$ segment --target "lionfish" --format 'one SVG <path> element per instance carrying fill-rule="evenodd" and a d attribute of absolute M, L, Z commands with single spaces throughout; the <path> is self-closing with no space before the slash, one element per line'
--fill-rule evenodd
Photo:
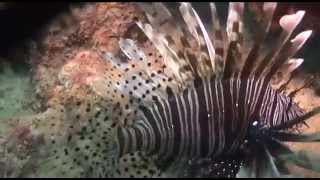
<path fill-rule="evenodd" d="M 235 177 L 241 169 L 247 169 L 250 176 L 279 176 L 287 173 L 287 169 L 284 165 L 286 155 L 296 155 L 284 142 L 291 141 L 320 141 L 317 135 L 303 135 L 298 131 L 307 119 L 319 112 L 319 107 L 307 113 L 292 100 L 296 90 L 288 95 L 283 91 L 294 75 L 295 70 L 302 64 L 303 59 L 293 57 L 311 35 L 312 31 L 308 30 L 299 33 L 295 30 L 306 12 L 302 11 L 282 16 L 279 21 L 280 28 L 275 32 L 270 28 L 273 21 L 277 3 L 252 3 L 247 6 L 243 3 L 235 2 L 229 4 L 226 26 L 221 24 L 215 4 L 210 2 L 212 22 L 207 25 L 202 22 L 199 16 L 190 3 L 180 3 L 179 8 L 180 14 L 171 12 L 163 3 L 137 3 L 146 16 L 146 21 L 137 20 L 136 24 L 144 35 L 137 39 L 121 38 L 119 44 L 121 51 L 117 55 L 107 52 L 100 52 L 112 66 L 106 75 L 110 80 L 107 88 L 110 92 L 110 107 L 106 107 L 105 117 L 100 112 L 96 113 L 90 127 L 83 127 L 81 132 L 93 132 L 80 134 L 77 141 L 86 141 L 90 145 L 78 145 L 74 142 L 71 150 L 64 149 L 61 154 L 67 155 L 71 152 L 87 152 L 91 155 L 79 154 L 73 157 L 85 157 L 85 162 L 78 165 L 90 167 L 85 176 L 104 176 L 153 177 L 162 173 L 177 177 Z M 148 39 L 157 50 L 158 55 L 142 51 L 141 42 L 143 38 Z M 271 86 L 271 80 L 280 72 L 286 75 L 280 87 L 276 88 Z M 105 170 L 116 164 L 120 167 L 111 176 Z"/>

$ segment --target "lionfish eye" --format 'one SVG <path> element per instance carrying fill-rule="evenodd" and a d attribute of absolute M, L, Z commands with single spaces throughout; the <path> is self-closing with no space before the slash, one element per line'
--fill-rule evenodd
<path fill-rule="evenodd" d="M 248 137 L 249 141 L 253 142 L 257 141 L 262 138 L 264 130 L 263 132 L 262 127 L 263 127 L 262 124 L 258 121 L 254 121 L 249 127 L 248 133 Z"/>
<path fill-rule="evenodd" d="M 252 126 L 257 126 L 258 125 L 258 121 L 254 121 L 252 124 Z"/>

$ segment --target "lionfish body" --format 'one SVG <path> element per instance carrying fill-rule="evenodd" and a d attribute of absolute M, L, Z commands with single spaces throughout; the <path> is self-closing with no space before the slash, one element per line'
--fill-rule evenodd
<path fill-rule="evenodd" d="M 228 19 L 226 31 L 220 27 L 216 12 L 215 6 L 211 4 L 213 18 L 213 37 L 210 37 L 196 12 L 189 3 L 181 3 L 180 10 L 183 18 L 187 26 L 186 30 L 174 23 L 172 15 L 162 4 L 155 3 L 153 7 L 148 5 L 141 5 L 146 12 L 150 24 L 136 23 L 153 43 L 163 57 L 165 64 L 172 67 L 172 71 L 175 79 L 182 84 L 187 84 L 183 90 L 174 91 L 168 84 L 165 91 L 166 97 L 152 95 L 153 104 L 148 105 L 139 104 L 139 110 L 140 114 L 133 126 L 119 129 L 118 134 L 120 146 L 120 155 L 136 151 L 144 151 L 148 153 L 157 155 L 157 162 L 175 162 L 184 159 L 195 161 L 206 158 L 219 159 L 241 153 L 243 147 L 248 141 L 255 141 L 263 130 L 283 125 L 304 114 L 302 110 L 287 96 L 278 89 L 273 89 L 270 84 L 272 77 L 283 66 L 289 64 L 290 68 L 284 70 L 289 74 L 301 64 L 301 59 L 295 59 L 288 61 L 307 39 L 312 31 L 303 32 L 290 42 L 287 41 L 292 35 L 294 29 L 305 14 L 301 11 L 293 15 L 284 16 L 280 21 L 283 31 L 279 40 L 274 46 L 279 49 L 272 48 L 264 57 L 261 55 L 264 39 L 267 35 L 276 5 L 272 2 L 258 5 L 260 15 L 267 20 L 261 20 L 253 37 L 252 47 L 248 48 L 244 41 L 244 25 L 242 20 L 244 7 L 243 3 L 230 3 Z M 235 173 L 225 173 L 226 165 L 218 169 L 213 170 L 213 176 L 235 176 Z M 245 159 L 238 158 L 238 160 L 228 167 L 237 172 L 239 164 Z M 198 49 L 190 52 L 188 47 L 192 47 L 191 42 L 192 36 L 198 44 Z M 135 49 L 136 47 L 122 48 L 125 52 L 130 48 Z M 243 64 L 237 67 L 233 63 Z M 249 51 L 246 55 L 245 50 Z"/>
<path fill-rule="evenodd" d="M 141 107 L 141 111 L 144 116 L 130 128 L 120 128 L 119 135 L 121 140 L 122 154 L 138 150 L 145 150 L 155 153 L 159 153 L 160 158 L 173 157 L 178 158 L 186 155 L 189 159 L 196 158 L 217 157 L 234 153 L 238 150 L 240 146 L 248 136 L 247 132 L 252 125 L 259 122 L 259 126 L 272 127 L 302 115 L 302 110 L 294 104 L 288 109 L 291 99 L 273 90 L 268 84 L 264 85 L 263 80 L 254 78 L 248 79 L 232 78 L 228 80 L 196 80 L 199 85 L 188 89 L 179 94 L 175 94 L 169 91 L 167 99 L 155 99 L 155 103 L 149 107 Z M 262 97 L 261 100 L 257 97 Z"/>
<path fill-rule="evenodd" d="M 317 112 L 313 111 L 305 114 L 292 99 L 293 93 L 286 95 L 283 90 L 294 74 L 294 70 L 301 66 L 303 59 L 292 58 L 311 35 L 311 30 L 298 33 L 294 30 L 303 17 L 304 11 L 282 17 L 279 22 L 280 28 L 274 33 L 270 29 L 277 3 L 251 3 L 247 6 L 242 3 L 230 3 L 226 26 L 220 24 L 215 5 L 210 3 L 212 22 L 208 30 L 190 3 L 181 3 L 179 9 L 182 15 L 174 15 L 161 3 L 142 3 L 138 6 L 145 12 L 148 23 L 139 21 L 135 24 L 142 30 L 144 36 L 137 40 L 127 39 L 120 39 L 119 44 L 121 51 L 117 56 L 110 53 L 102 53 L 110 67 L 106 73 L 108 83 L 106 88 L 111 97 L 106 101 L 110 104 L 104 111 L 92 112 L 89 124 L 67 140 L 68 144 L 75 145 L 57 152 L 62 162 L 68 156 L 71 162 L 86 176 L 108 176 L 153 177 L 163 173 L 168 176 L 189 177 L 235 177 L 242 164 L 252 168 L 261 174 L 261 167 L 266 165 L 272 169 L 275 176 L 279 175 L 272 157 L 282 152 L 289 152 L 281 141 L 295 137 L 296 134 L 288 134 L 306 119 Z M 278 88 L 272 87 L 270 82 L 279 71 L 283 74 L 282 85 Z M 144 51 L 144 46 L 152 44 L 157 51 L 156 53 Z M 117 169 L 115 173 L 108 173 L 113 169 Z M 71 156 L 70 152 L 76 152 Z"/>
<path fill-rule="evenodd" d="M 138 116 L 132 126 L 118 129 L 120 155 L 137 151 L 143 151 L 150 155 L 157 155 L 157 162 L 166 162 L 164 166 L 174 162 L 189 162 L 190 166 L 196 162 L 209 158 L 213 162 L 224 162 L 232 156 L 241 155 L 246 143 L 256 141 L 263 130 L 283 125 L 303 115 L 303 111 L 286 95 L 280 90 L 271 87 L 270 82 L 275 73 L 284 65 L 291 66 L 284 72 L 289 74 L 301 64 L 301 59 L 295 59 L 288 61 L 310 36 L 311 31 L 304 31 L 291 41 L 287 41 L 291 38 L 294 29 L 305 14 L 301 11 L 293 15 L 284 16 L 279 22 L 283 30 L 279 42 L 265 55 L 262 43 L 267 35 L 276 5 L 272 3 L 266 3 L 258 6 L 260 15 L 266 19 L 259 22 L 256 31 L 257 35 L 254 39 L 250 48 L 244 41 L 244 25 L 242 20 L 244 4 L 240 3 L 230 3 L 228 19 L 226 30 L 221 29 L 217 17 L 215 6 L 211 3 L 213 18 L 213 37 L 210 37 L 195 10 L 187 3 L 181 3 L 180 10 L 187 27 L 184 29 L 175 23 L 171 14 L 162 4 L 153 3 L 154 5 L 141 5 L 146 12 L 150 24 L 137 23 L 164 58 L 164 62 L 168 67 L 172 66 L 173 78 L 185 87 L 175 92 L 168 84 L 164 92 L 165 96 L 155 94 L 151 95 L 152 103 L 146 105 L 140 103 Z M 234 157 L 233 162 L 210 171 L 209 176 L 220 176 L 231 177 L 236 175 L 240 165 L 246 159 Z M 122 49 L 127 54 L 137 48 L 133 44 Z M 190 52 L 191 43 L 198 43 L 196 50 Z M 119 44 L 129 44 L 134 42 L 130 40 L 124 40 Z M 240 68 L 233 65 L 233 63 L 243 64 Z M 188 172 L 187 176 L 195 176 Z M 143 87 L 148 93 L 148 87 Z M 140 56 L 140 60 L 146 57 Z M 138 54 L 143 52 L 134 51 Z M 245 50 L 249 51 L 246 55 Z"/>

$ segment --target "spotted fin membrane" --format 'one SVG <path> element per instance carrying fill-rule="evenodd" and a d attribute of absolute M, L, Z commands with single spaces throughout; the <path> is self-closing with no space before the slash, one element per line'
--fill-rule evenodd
<path fill-rule="evenodd" d="M 37 169 L 37 174 L 41 177 L 108 177 L 112 174 L 113 168 L 116 163 L 114 157 L 116 157 L 116 144 L 113 139 L 114 139 L 115 133 L 112 129 L 112 121 L 110 120 L 111 110 L 102 107 L 90 101 L 83 104 L 79 101 L 75 102 L 71 102 L 62 109 L 65 111 L 65 117 L 54 117 L 57 112 L 50 112 L 53 114 L 52 123 L 48 123 L 51 129 L 47 130 L 45 139 L 46 145 L 42 147 L 42 155 L 45 160 L 39 161 L 39 169 Z M 55 127 L 59 129 L 59 131 L 54 131 Z M 63 122 L 63 124 L 59 124 L 58 122 Z"/>

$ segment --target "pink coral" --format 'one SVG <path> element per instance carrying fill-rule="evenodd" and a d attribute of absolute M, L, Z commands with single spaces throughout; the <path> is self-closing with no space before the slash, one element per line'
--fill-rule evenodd
<path fill-rule="evenodd" d="M 59 74 L 59 78 L 66 80 L 75 85 L 77 84 L 79 86 L 84 85 L 88 85 L 93 81 L 103 78 L 103 75 L 106 64 L 97 54 L 90 51 L 80 51 L 73 59 L 68 62 L 63 66 L 61 71 Z"/>

